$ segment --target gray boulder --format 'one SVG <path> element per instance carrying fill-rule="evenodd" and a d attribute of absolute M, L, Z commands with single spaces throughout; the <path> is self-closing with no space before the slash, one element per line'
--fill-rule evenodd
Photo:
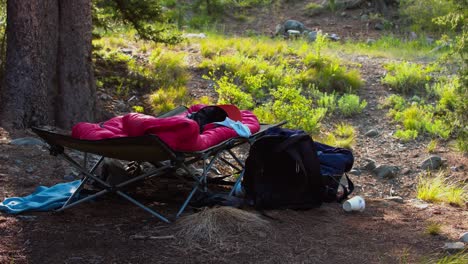
<path fill-rule="evenodd" d="M 421 169 L 426 170 L 435 170 L 441 167 L 443 162 L 441 157 L 436 155 L 434 155 L 424 160 L 421 164 Z"/>
<path fill-rule="evenodd" d="M 466 232 L 460 236 L 460 241 L 466 243 L 468 243 L 468 232 Z"/>
<path fill-rule="evenodd" d="M 301 33 L 303 33 L 305 29 L 305 28 L 304 24 L 296 20 L 286 20 L 282 25 L 278 25 L 276 26 L 275 35 L 276 36 L 280 35 L 287 36 L 287 32 L 290 30 L 293 30 L 298 31 Z"/>
<path fill-rule="evenodd" d="M 397 174 L 399 170 L 399 168 L 395 166 L 387 165 L 381 165 L 377 167 L 373 170 L 373 171 L 377 177 L 382 178 L 394 178 Z"/>

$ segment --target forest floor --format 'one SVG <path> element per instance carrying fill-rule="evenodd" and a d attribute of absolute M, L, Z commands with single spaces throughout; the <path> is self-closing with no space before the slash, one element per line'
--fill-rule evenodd
<path fill-rule="evenodd" d="M 419 263 L 435 259 L 445 254 L 444 243 L 457 241 L 459 236 L 468 230 L 468 205 L 457 207 L 451 205 L 426 203 L 415 199 L 415 188 L 418 175 L 423 171 L 420 167 L 422 161 L 431 155 L 425 151 L 429 138 L 403 144 L 392 136 L 395 126 L 386 115 L 386 111 L 377 107 L 382 99 L 392 93 L 379 82 L 384 73 L 382 65 L 387 59 L 342 54 L 345 61 L 362 65 L 360 69 L 365 84 L 358 94 L 369 103 L 362 114 L 345 120 L 356 128 L 357 136 L 353 151 L 356 161 L 354 167 L 360 171 L 360 175 L 350 175 L 356 186 L 354 195 L 361 195 L 366 201 L 366 210 L 356 213 L 345 213 L 338 203 L 325 204 L 321 208 L 306 211 L 276 210 L 267 213 L 278 220 L 268 219 L 268 230 L 255 232 L 239 232 L 215 243 L 206 241 L 187 241 L 177 235 L 177 224 L 164 224 L 139 208 L 120 198 L 112 195 L 76 207 L 60 214 L 39 212 L 16 215 L 0 214 L 0 263 L 254 263 Z M 69 181 L 70 168 L 62 161 L 52 156 L 41 145 L 21 146 L 9 144 L 14 138 L 35 136 L 31 131 L 6 131 L 0 128 L 0 200 L 10 197 L 29 195 L 39 185 L 51 186 L 59 182 Z M 362 13 L 361 9 L 346 11 L 346 16 L 326 14 L 308 18 L 299 12 L 295 2 L 291 7 L 281 9 L 281 15 L 274 16 L 271 12 L 280 12 L 273 10 L 258 13 L 255 20 L 244 25 L 234 25 L 226 32 L 237 33 L 250 28 L 267 35 L 281 21 L 288 18 L 300 20 L 308 27 L 318 27 L 328 33 L 335 33 L 344 38 L 375 38 L 381 33 L 372 29 L 371 25 L 354 18 Z M 135 197 L 165 213 L 174 213 L 187 190 L 178 187 L 181 183 L 151 179 L 149 184 L 139 186 L 132 192 Z M 435 153 L 443 159 L 443 165 L 454 178 L 467 180 L 468 158 L 450 149 L 448 145 L 439 144 Z M 378 164 L 397 166 L 399 171 L 393 178 L 380 178 L 363 168 L 371 158 Z M 194 79 L 189 86 L 193 94 L 214 93 L 199 79 Z M 441 230 L 437 235 L 427 234 L 428 228 L 432 223 L 440 224 Z M 364 133 L 374 128 L 380 133 L 375 137 L 367 137 Z M 185 215 L 189 215 L 194 210 L 188 209 Z"/>

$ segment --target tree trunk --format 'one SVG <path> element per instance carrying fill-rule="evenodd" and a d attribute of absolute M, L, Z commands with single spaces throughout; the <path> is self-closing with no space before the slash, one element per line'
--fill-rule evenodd
<path fill-rule="evenodd" d="M 93 121 L 96 108 L 94 78 L 92 68 L 91 47 L 92 31 L 91 4 L 90 0 L 59 0 L 60 10 L 60 28 L 57 71 L 58 75 L 59 96 L 57 97 L 56 114 L 56 125 L 63 127 L 70 127 L 78 121 Z"/>
<path fill-rule="evenodd" d="M 0 124 L 5 127 L 24 128 L 36 125 L 53 125 L 68 128 L 77 121 L 92 121 L 94 112 L 95 90 L 91 65 L 91 9 L 90 0 L 34 0 L 22 1 L 8 0 L 7 5 L 7 50 L 5 72 L 0 101 Z"/>

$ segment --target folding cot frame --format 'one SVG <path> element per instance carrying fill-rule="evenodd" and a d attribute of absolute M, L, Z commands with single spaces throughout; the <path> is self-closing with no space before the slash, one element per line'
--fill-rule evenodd
<path fill-rule="evenodd" d="M 113 138 L 100 140 L 81 140 L 66 135 L 55 133 L 47 129 L 33 128 L 31 129 L 48 144 L 50 154 L 58 157 L 64 160 L 83 174 L 80 184 L 63 206 L 55 211 L 59 212 L 109 193 L 115 193 L 148 212 L 154 216 L 167 223 L 171 222 L 168 218 L 139 202 L 124 192 L 123 188 L 138 181 L 163 175 L 180 168 L 195 180 L 191 191 L 179 209 L 174 220 L 181 215 L 197 191 L 206 192 L 208 188 L 208 174 L 214 163 L 218 160 L 233 168 L 240 174 L 229 195 L 231 195 L 242 180 L 244 169 L 244 164 L 231 149 L 246 143 L 251 144 L 261 137 L 268 128 L 282 125 L 286 122 L 273 125 L 261 125 L 260 131 L 247 138 L 237 137 L 229 139 L 207 149 L 200 151 L 188 152 L 174 151 L 155 135 L 147 135 L 136 137 Z M 111 185 L 100 178 L 95 172 L 98 167 L 106 157 L 130 161 L 149 162 L 155 166 L 147 172 L 115 185 Z M 79 194 L 86 184 L 94 181 L 102 190 L 88 196 L 79 198 Z M 80 151 L 84 153 L 84 161 L 82 165 L 65 152 L 66 148 Z M 199 175 L 194 173 L 188 166 L 199 161 L 203 161 L 203 172 Z M 87 153 L 99 155 L 99 159 L 91 168 L 87 169 Z M 187 107 L 179 107 L 159 117 L 169 117 L 186 111 Z M 236 162 L 238 167 L 220 155 L 227 152 Z"/>

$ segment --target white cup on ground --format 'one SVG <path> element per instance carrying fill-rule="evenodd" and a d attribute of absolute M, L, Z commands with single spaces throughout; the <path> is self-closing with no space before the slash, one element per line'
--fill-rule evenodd
<path fill-rule="evenodd" d="M 358 196 L 356 196 L 348 200 L 343 203 L 343 208 L 346 212 L 357 211 L 361 212 L 364 211 L 365 207 L 365 201 L 362 197 Z"/>

